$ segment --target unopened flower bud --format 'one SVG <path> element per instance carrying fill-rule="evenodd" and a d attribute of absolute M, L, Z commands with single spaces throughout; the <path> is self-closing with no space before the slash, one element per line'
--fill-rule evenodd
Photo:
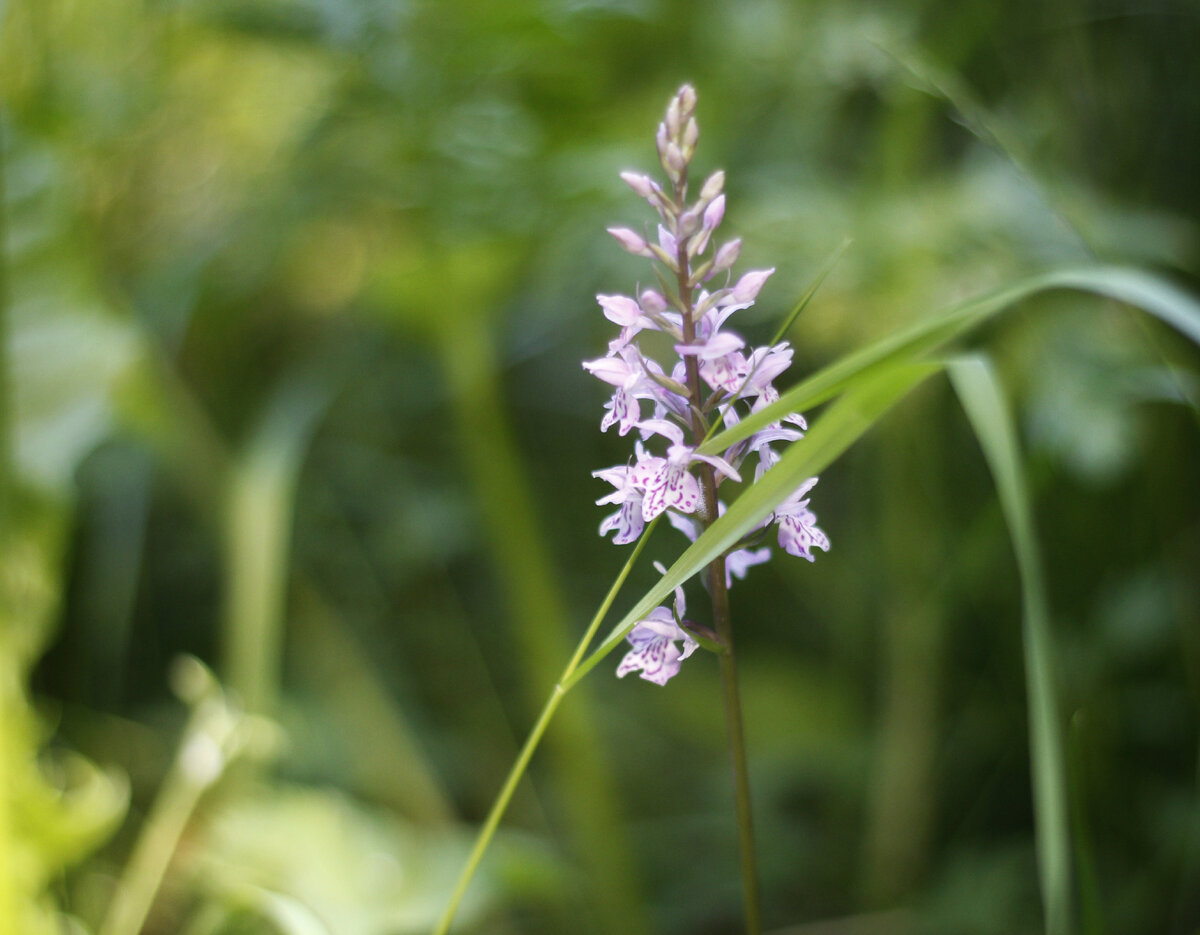
<path fill-rule="evenodd" d="M 653 255 L 646 241 L 635 232 L 627 228 L 607 228 L 608 231 L 626 251 L 632 254 L 649 257 Z"/>
<path fill-rule="evenodd" d="M 673 179 L 677 179 L 687 167 L 687 160 L 678 145 L 674 141 L 668 142 L 662 159 L 663 167 Z"/>
<path fill-rule="evenodd" d="M 734 303 L 739 304 L 753 302 L 767 279 L 774 272 L 774 268 L 766 270 L 752 271 L 744 274 L 732 290 L 730 295 Z"/>
<path fill-rule="evenodd" d="M 710 202 L 718 196 L 723 190 L 725 179 L 725 174 L 723 170 L 716 170 L 705 182 L 700 194 L 700 201 L 705 203 Z"/>
<path fill-rule="evenodd" d="M 636 323 L 641 315 L 641 310 L 638 304 L 631 298 L 619 295 L 597 295 L 597 300 L 604 312 L 606 318 L 615 323 L 622 326 L 628 326 Z"/>
<path fill-rule="evenodd" d="M 680 103 L 683 116 L 689 117 L 694 113 L 697 102 L 697 97 L 694 88 L 689 84 L 684 84 L 677 93 Z"/>
<path fill-rule="evenodd" d="M 730 268 L 737 260 L 740 254 L 742 240 L 738 238 L 723 244 L 717 251 L 709 275 L 720 273 Z"/>
<path fill-rule="evenodd" d="M 703 227 L 706 231 L 711 232 L 720 224 L 724 213 L 726 200 L 724 195 L 720 194 L 712 201 L 704 211 L 703 220 Z"/>
<path fill-rule="evenodd" d="M 658 292 L 654 290 L 648 289 L 640 293 L 638 298 L 641 308 L 648 314 L 659 314 L 667 310 L 668 304 L 665 298 Z"/>
<path fill-rule="evenodd" d="M 669 230 L 660 224 L 658 227 L 658 242 L 660 247 L 670 256 L 675 257 L 678 252 L 678 242 L 676 236 Z"/>
<path fill-rule="evenodd" d="M 646 175 L 629 171 L 620 173 L 621 179 L 637 194 L 643 198 L 649 198 L 653 196 L 657 187 L 651 178 Z"/>
<path fill-rule="evenodd" d="M 684 129 L 682 142 L 684 150 L 689 153 L 694 151 L 699 136 L 698 125 L 694 118 L 689 118 Z"/>
<path fill-rule="evenodd" d="M 679 138 L 683 122 L 683 118 L 680 107 L 680 98 L 678 94 L 671 98 L 666 114 L 665 123 L 669 137 L 674 140 Z"/>

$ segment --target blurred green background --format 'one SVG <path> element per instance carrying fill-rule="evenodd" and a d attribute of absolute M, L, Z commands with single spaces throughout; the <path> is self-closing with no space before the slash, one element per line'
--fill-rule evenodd
<path fill-rule="evenodd" d="M 1193 291 L 1200 274 L 1200 9 L 1186 0 L 977 0 L 685 2 L 678 0 L 8 0 L 0 20 L 4 366 L 0 376 L 0 518 L 5 576 L 0 661 L 0 902 L 21 932 L 96 931 L 138 835 L 166 820 L 154 812 L 188 712 L 167 686 L 178 654 L 196 655 L 246 707 L 283 727 L 274 744 L 256 740 L 191 815 L 145 926 L 148 933 L 322 932 L 373 935 L 427 931 L 536 711 L 626 554 L 598 537 L 595 470 L 626 458 L 626 441 L 597 431 L 605 390 L 580 369 L 611 336 L 594 294 L 631 291 L 649 272 L 602 231 L 648 220 L 616 173 L 654 167 L 653 130 L 669 95 L 686 79 L 700 92 L 698 171 L 727 170 L 727 230 L 745 238 L 741 268 L 778 268 L 741 330 L 761 343 L 845 236 L 855 241 L 791 333 L 799 374 L 941 306 L 1046 267 L 1102 260 L 1157 269 Z M 1014 933 L 1039 931 L 1018 579 L 986 464 L 944 381 L 935 380 L 825 474 L 812 503 L 834 546 L 813 565 L 778 557 L 733 590 L 769 928 L 790 933 Z M 1065 726 L 1080 932 L 1200 931 L 1200 423 L 1200 355 L 1178 335 L 1112 303 L 1060 294 L 1023 304 L 978 339 L 997 359 L 1021 422 L 1047 566 Z M 566 703 L 459 918 L 462 932 L 734 933 L 740 916 L 731 797 L 715 662 L 704 656 L 664 690 L 599 669 Z M 670 561 L 678 544 L 661 534 L 647 556 Z"/>

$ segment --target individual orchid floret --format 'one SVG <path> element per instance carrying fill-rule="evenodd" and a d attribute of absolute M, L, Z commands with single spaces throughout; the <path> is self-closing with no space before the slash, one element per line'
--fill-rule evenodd
<path fill-rule="evenodd" d="M 772 555 L 770 547 L 764 546 L 756 550 L 745 548 L 733 550 L 725 558 L 726 580 L 726 588 L 732 588 L 733 579 L 744 580 L 750 567 L 768 562 Z"/>
<path fill-rule="evenodd" d="M 642 679 L 663 686 L 679 672 L 682 661 L 695 652 L 699 644 L 679 625 L 686 611 L 686 607 L 683 589 L 679 586 L 675 591 L 674 611 L 661 605 L 635 625 L 626 638 L 632 647 L 622 660 L 616 671 L 617 677 L 623 677 L 633 671 L 639 671 Z M 655 562 L 655 568 L 665 575 L 665 567 Z"/>
<path fill-rule="evenodd" d="M 631 471 L 631 483 L 645 494 L 641 503 L 643 520 L 647 523 L 669 508 L 685 513 L 694 513 L 701 501 L 702 493 L 696 478 L 686 469 L 690 461 L 691 449 L 681 445 L 670 447 L 667 457 L 647 457 L 640 459 Z"/>
<path fill-rule="evenodd" d="M 667 509 L 674 509 L 684 513 L 694 513 L 701 504 L 702 494 L 697 480 L 688 470 L 688 465 L 697 460 L 706 461 L 734 480 L 741 480 L 736 470 L 722 458 L 700 454 L 692 447 L 684 445 L 671 445 L 665 458 L 647 457 L 634 466 L 631 476 L 632 483 L 644 491 L 642 505 L 643 519 L 648 522 Z"/>
<path fill-rule="evenodd" d="M 610 354 L 614 354 L 629 343 L 631 339 L 643 330 L 656 328 L 655 323 L 644 314 L 639 304 L 631 298 L 619 295 L 597 295 L 597 300 L 602 308 L 607 319 L 620 326 L 622 330 L 617 338 L 609 343 Z"/>
<path fill-rule="evenodd" d="M 612 542 L 619 545 L 634 542 L 640 536 L 644 526 L 642 507 L 643 492 L 630 483 L 630 467 L 625 465 L 593 472 L 593 476 L 603 479 L 614 486 L 614 491 L 596 501 L 597 505 L 608 504 L 620 504 L 619 509 L 601 522 L 599 532 L 602 537 L 612 530 L 616 531 Z"/>
<path fill-rule="evenodd" d="M 615 387 L 613 395 L 605 408 L 607 412 L 601 423 L 601 430 L 605 431 L 614 424 L 619 425 L 619 434 L 624 436 L 638 423 L 641 417 L 639 398 L 659 396 L 660 391 L 651 376 L 661 376 L 656 372 L 657 364 L 643 360 L 636 347 L 627 344 L 621 347 L 616 355 L 583 362 L 582 366 L 599 379 Z"/>
<path fill-rule="evenodd" d="M 824 551 L 829 551 L 829 541 L 825 533 L 816 525 L 817 517 L 808 508 L 809 501 L 806 495 L 816 483 L 818 479 L 814 477 L 807 480 L 775 510 L 775 519 L 779 526 L 778 540 L 781 547 L 790 554 L 806 559 L 811 562 L 815 560 L 811 550 L 816 547 Z"/>

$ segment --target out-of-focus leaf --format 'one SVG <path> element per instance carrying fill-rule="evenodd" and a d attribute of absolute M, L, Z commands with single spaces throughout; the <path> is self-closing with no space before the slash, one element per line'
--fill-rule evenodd
<path fill-rule="evenodd" d="M 338 792 L 297 788 L 266 789 L 261 795 L 224 804 L 207 822 L 205 837 L 188 861 L 199 882 L 218 899 L 242 905 L 247 893 L 271 893 L 277 910 L 287 900 L 290 921 L 318 919 L 330 931 L 343 935 L 402 935 L 428 931 L 435 922 L 444 893 L 450 890 L 471 840 L 458 829 L 417 828 L 379 810 L 370 810 Z M 497 898 L 497 880 L 486 867 L 463 904 L 464 920 L 478 919 Z M 520 860 L 549 867 L 549 863 L 523 848 Z"/>
<path fill-rule="evenodd" d="M 44 490 L 61 495 L 70 490 L 76 465 L 112 428 L 114 412 L 110 396 L 118 380 L 138 355 L 137 342 L 129 329 L 101 310 L 73 307 L 68 296 L 48 296 L 14 309 L 11 345 L 16 416 L 16 463 L 22 479 Z"/>
<path fill-rule="evenodd" d="M 1044 908 L 1044 922 L 1047 935 L 1065 935 L 1070 931 L 1072 881 L 1062 729 L 1056 693 L 1049 613 L 1029 494 L 1024 477 L 1015 429 L 991 367 L 983 357 L 970 357 L 950 362 L 949 375 L 990 467 L 1013 544 L 1020 573 L 1023 608 L 1023 629 L 1038 859 Z"/>
<path fill-rule="evenodd" d="M 1034 294 L 1055 289 L 1076 289 L 1124 302 L 1149 312 L 1200 344 L 1200 303 L 1165 280 L 1141 271 L 1116 267 L 1098 267 L 1055 271 L 1035 276 L 922 319 L 916 323 L 852 352 L 781 395 L 779 400 L 708 440 L 699 450 L 708 453 L 720 452 L 790 413 L 812 407 L 837 395 L 862 374 L 873 372 L 897 361 L 917 360 L 976 328 L 995 315 Z"/>

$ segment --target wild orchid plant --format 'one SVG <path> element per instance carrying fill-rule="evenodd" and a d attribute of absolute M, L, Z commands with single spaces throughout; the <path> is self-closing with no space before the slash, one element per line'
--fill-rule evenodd
<path fill-rule="evenodd" d="M 749 271 L 731 285 L 730 271 L 742 250 L 739 238 L 715 247 L 713 237 L 725 214 L 724 171 L 708 176 L 695 203 L 687 204 L 689 168 L 698 139 L 695 90 L 685 84 L 671 100 L 656 137 L 659 158 L 670 184 L 667 190 L 646 175 L 624 171 L 621 178 L 658 213 L 657 244 L 624 227 L 608 231 L 627 252 L 653 260 L 662 290 L 644 289 L 634 298 L 621 295 L 596 296 L 606 317 L 621 328 L 605 357 L 583 363 L 585 369 L 615 388 L 600 427 L 605 431 L 615 425 L 622 436 L 637 429 L 633 462 L 593 472 L 615 489 L 596 502 L 619 507 L 599 525 L 602 535 L 612 531 L 617 545 L 637 541 L 647 524 L 662 514 L 692 542 L 724 509 L 717 492 L 724 481 L 742 481 L 739 469 L 747 458 L 755 455 L 755 481 L 780 460 L 774 446 L 800 440 L 807 426 L 802 414 L 791 413 L 728 447 L 721 457 L 696 450 L 718 426 L 729 427 L 780 399 L 772 382 L 790 366 L 793 352 L 787 341 L 746 351 L 746 341 L 725 327 L 734 313 L 751 307 L 773 269 Z M 660 606 L 628 634 L 631 649 L 617 668 L 618 677 L 640 669 L 642 678 L 664 686 L 699 644 L 685 628 L 683 590 L 677 588 L 675 610 Z M 747 537 L 747 543 L 761 537 L 760 528 L 777 523 L 779 544 L 786 552 L 813 561 L 813 549 L 828 550 L 829 544 L 807 504 L 816 477 L 807 479 Z M 771 548 L 738 546 L 710 565 L 708 582 L 719 643 L 730 646 L 726 591 L 753 566 L 770 560 Z M 639 346 L 637 336 L 646 331 L 666 334 L 676 355 L 668 370 Z M 667 441 L 664 455 L 654 455 L 646 445 L 657 436 Z M 710 291 L 706 284 L 725 279 Z M 652 404 L 647 418 L 642 403 Z"/>
<path fill-rule="evenodd" d="M 751 306 L 773 270 L 750 271 L 734 281 L 730 272 L 741 250 L 737 239 L 709 250 L 724 213 L 723 172 L 706 179 L 695 202 L 688 204 L 688 174 L 698 137 L 695 90 L 685 84 L 671 100 L 655 140 L 668 187 L 638 173 L 622 173 L 626 183 L 655 209 L 659 219 L 656 242 L 624 227 L 609 230 L 625 250 L 654 261 L 658 288 L 597 298 L 605 316 L 621 328 L 603 357 L 583 363 L 594 376 L 615 387 L 600 428 L 636 435 L 629 462 L 593 473 L 613 488 L 597 502 L 617 507 L 599 526 L 616 544 L 633 544 L 633 550 L 549 696 L 475 842 L 434 935 L 444 935 L 510 800 L 560 702 L 575 684 L 618 647 L 630 644 L 616 675 L 637 671 L 647 680 L 664 686 L 699 646 L 714 651 L 719 661 L 733 768 L 746 932 L 757 935 L 760 925 L 749 791 L 729 602 L 731 584 L 772 554 L 760 541 L 773 523 L 783 550 L 812 561 L 814 549 L 829 550 L 807 499 L 819 472 L 862 436 L 889 408 L 934 374 L 947 373 L 991 467 L 1017 557 L 1022 590 L 1032 771 L 1039 867 L 1046 931 L 1058 935 L 1069 931 L 1072 877 L 1061 735 L 1053 681 L 1047 608 L 1028 492 L 1025 486 L 1015 431 L 998 381 L 984 356 L 943 356 L 945 347 L 1031 295 L 1059 288 L 1088 292 L 1142 308 L 1200 344 L 1200 304 L 1155 276 L 1114 266 L 1047 271 L 931 315 L 848 353 L 780 395 L 772 383 L 791 364 L 792 350 L 781 338 L 823 277 L 823 272 L 770 344 L 747 351 L 744 339 L 725 327 L 732 314 Z M 585 654 L 655 526 L 664 517 L 692 542 L 662 576 L 585 659 Z M 712 606 L 713 630 L 685 619 L 683 583 L 703 571 Z M 746 459 L 754 457 L 754 481 L 726 505 L 717 494 L 725 484 L 742 483 Z M 798 410 L 835 399 L 810 432 Z M 650 335 L 676 354 L 668 369 L 648 352 Z M 659 604 L 674 591 L 673 607 Z"/>
<path fill-rule="evenodd" d="M 685 84 L 671 99 L 656 136 L 658 155 L 669 184 L 665 188 L 644 173 L 624 172 L 621 177 L 658 215 L 656 243 L 625 227 L 608 230 L 626 251 L 653 261 L 659 288 L 639 290 L 636 296 L 598 295 L 603 314 L 620 329 L 604 357 L 584 362 L 582 367 L 614 388 L 601 423 L 603 432 L 616 425 L 621 437 L 637 432 L 630 462 L 593 472 L 614 489 L 596 502 L 617 507 L 600 525 L 601 536 L 613 532 L 613 543 L 637 545 L 557 685 L 485 823 L 436 933 L 446 933 L 467 885 L 532 754 L 565 691 L 614 646 L 611 639 L 580 666 L 581 658 L 653 527 L 662 516 L 693 543 L 726 511 L 717 491 L 725 482 L 741 483 L 745 460 L 753 458 L 756 483 L 781 460 L 777 448 L 803 438 L 808 426 L 800 413 L 764 413 L 755 428 L 716 453 L 699 450 L 716 436 L 780 401 L 773 382 L 791 365 L 793 351 L 780 332 L 769 345 L 752 349 L 726 325 L 734 313 L 751 307 L 774 269 L 748 271 L 735 281 L 730 273 L 742 249 L 738 238 L 715 247 L 713 236 L 725 214 L 724 172 L 709 175 L 694 202 L 688 204 L 689 170 L 698 138 L 695 90 Z M 637 670 L 643 679 L 664 686 L 701 644 L 718 654 L 734 773 L 747 935 L 759 933 L 758 889 L 748 777 L 728 596 L 732 582 L 771 557 L 771 548 L 760 544 L 767 526 L 776 525 L 779 545 L 788 553 L 813 561 L 813 549 L 828 550 L 829 542 L 809 507 L 808 496 L 818 478 L 807 477 L 707 566 L 706 584 L 711 599 L 714 630 L 685 619 L 684 588 L 676 586 L 674 605 L 653 608 L 621 631 L 631 647 L 615 670 L 618 678 Z M 660 333 L 676 355 L 667 368 L 638 343 L 642 333 Z"/>

